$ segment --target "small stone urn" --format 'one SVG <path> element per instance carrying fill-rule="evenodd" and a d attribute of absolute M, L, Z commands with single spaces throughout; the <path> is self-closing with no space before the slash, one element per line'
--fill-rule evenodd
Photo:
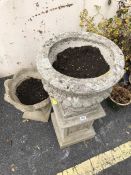
<path fill-rule="evenodd" d="M 95 136 L 95 132 L 92 126 L 95 120 L 105 116 L 105 113 L 100 103 L 105 99 L 110 96 L 111 91 L 113 86 L 121 79 L 124 73 L 124 57 L 122 52 L 117 45 L 116 46 L 113 42 L 106 38 L 93 33 L 65 33 L 47 41 L 44 45 L 38 56 L 37 61 L 37 68 L 43 79 L 43 84 L 45 89 L 50 96 L 52 103 L 54 111 L 52 115 L 52 120 L 57 137 L 61 148 L 65 147 L 78 142 L 89 139 Z M 82 47 L 80 46 L 91 46 L 99 49 L 105 60 L 109 66 L 109 71 L 102 75 L 94 78 L 74 78 L 63 74 L 54 69 L 52 65 L 57 58 L 57 55 L 68 48 Z"/>
<path fill-rule="evenodd" d="M 5 92 L 4 99 L 18 109 L 23 112 L 24 112 L 23 117 L 23 118 L 33 120 L 45 122 L 47 122 L 49 118 L 51 110 L 51 105 L 49 97 L 37 103 L 33 104 L 28 104 L 28 105 L 21 102 L 17 94 L 17 90 L 20 85 L 27 80 L 32 79 L 32 78 L 37 81 L 37 80 L 41 82 L 41 77 L 39 73 L 34 69 L 22 69 L 22 70 L 15 74 L 12 79 L 7 79 L 4 83 L 5 88 Z M 25 100 L 28 100 L 29 97 L 27 96 Z M 28 94 L 31 89 L 28 89 L 30 90 L 26 93 Z M 32 86 L 31 88 L 33 88 Z M 23 89 L 24 91 L 24 88 Z"/>

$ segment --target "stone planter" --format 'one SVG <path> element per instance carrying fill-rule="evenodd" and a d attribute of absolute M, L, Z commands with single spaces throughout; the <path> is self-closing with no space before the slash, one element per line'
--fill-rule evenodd
<path fill-rule="evenodd" d="M 42 76 L 43 82 L 44 87 L 49 94 L 51 99 L 54 110 L 54 114 L 52 114 L 52 119 L 53 123 L 60 146 L 60 147 L 64 147 L 81 141 L 89 139 L 95 136 L 95 132 L 92 125 L 95 120 L 105 116 L 105 113 L 100 103 L 109 96 L 112 90 L 112 86 L 116 84 L 122 77 L 124 73 L 124 58 L 123 54 L 119 48 L 111 41 L 104 37 L 97 35 L 93 33 L 65 33 L 47 41 L 44 45 L 38 56 L 37 62 L 37 66 L 38 70 Z M 88 45 L 98 48 L 106 61 L 110 67 L 109 71 L 99 77 L 82 79 L 70 77 L 62 74 L 55 70 L 52 66 L 53 62 L 56 60 L 57 54 L 66 49 L 70 47 L 77 47 L 86 46 Z"/>
<path fill-rule="evenodd" d="M 28 119 L 45 122 L 47 122 L 49 118 L 51 110 L 51 105 L 49 97 L 48 98 L 44 100 L 39 103 L 37 103 L 33 105 L 28 105 L 22 104 L 16 94 L 16 90 L 19 85 L 24 81 L 30 78 L 42 79 L 38 72 L 34 69 L 22 69 L 22 70 L 15 74 L 12 79 L 10 79 L 6 80 L 4 84 L 5 88 L 5 93 L 4 97 L 5 101 L 9 102 L 11 104 L 16 108 L 23 112 L 24 112 L 23 117 L 23 118 Z"/>

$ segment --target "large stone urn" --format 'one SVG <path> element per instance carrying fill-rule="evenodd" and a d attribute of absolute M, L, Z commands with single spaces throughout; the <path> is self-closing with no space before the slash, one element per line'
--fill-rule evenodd
<path fill-rule="evenodd" d="M 54 127 L 60 146 L 60 147 L 64 147 L 81 141 L 89 139 L 95 136 L 95 132 L 92 125 L 95 120 L 105 116 L 105 113 L 100 103 L 109 96 L 112 90 L 112 86 L 116 84 L 122 77 L 124 73 L 124 57 L 122 52 L 117 45 L 116 46 L 113 42 L 106 38 L 92 33 L 66 33 L 58 36 L 46 42 L 43 46 L 38 56 L 37 61 L 37 68 L 43 79 L 43 83 L 45 90 L 49 93 L 52 103 L 54 109 L 54 113 L 52 115 L 52 120 Z M 83 46 L 90 46 L 98 48 L 109 66 L 109 71 L 102 75 L 98 77 L 94 78 L 86 78 L 84 79 L 67 76 L 55 70 L 52 65 L 57 58 L 57 54 L 70 47 L 80 47 Z"/>

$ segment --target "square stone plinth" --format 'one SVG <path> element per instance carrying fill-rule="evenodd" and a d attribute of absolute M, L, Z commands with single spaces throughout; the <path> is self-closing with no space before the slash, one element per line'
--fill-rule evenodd
<path fill-rule="evenodd" d="M 55 116 L 53 112 L 51 116 L 52 121 L 55 131 L 60 147 L 61 148 L 62 148 L 78 143 L 82 141 L 90 139 L 94 137 L 95 136 L 95 132 L 93 128 L 94 127 L 87 128 L 82 129 L 84 130 L 79 130 L 68 135 L 69 136 L 64 137 L 63 138 L 62 133 L 64 133 L 64 129 L 60 128 L 57 121 Z"/>
<path fill-rule="evenodd" d="M 101 118 L 105 116 L 105 112 L 100 104 L 97 105 L 96 110 L 89 111 L 86 113 L 76 115 L 69 118 L 64 118 L 63 116 L 63 112 L 62 114 L 61 109 L 58 104 L 53 104 L 54 113 L 52 113 L 52 120 L 57 137 L 61 148 L 77 143 L 82 141 L 87 140 L 95 136 L 95 132 L 92 126 L 94 122 L 94 120 Z"/>

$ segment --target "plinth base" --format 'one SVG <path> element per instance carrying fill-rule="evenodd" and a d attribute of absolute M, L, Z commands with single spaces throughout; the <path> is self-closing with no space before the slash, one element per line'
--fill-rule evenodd
<path fill-rule="evenodd" d="M 31 120 L 44 122 L 48 122 L 50 115 L 51 111 L 51 107 L 52 108 L 50 104 L 48 104 L 48 105 L 44 107 L 39 110 L 31 111 L 25 111 L 22 117 L 22 118 Z"/>
<path fill-rule="evenodd" d="M 51 115 L 52 121 L 55 131 L 60 147 L 61 148 L 62 148 L 78 143 L 85 140 L 88 140 L 94 137 L 95 136 L 95 132 L 92 126 L 89 128 L 84 128 L 84 129 L 77 132 L 77 133 L 75 132 L 63 138 L 62 137 L 62 129 L 59 127 L 55 116 L 53 112 Z"/>

